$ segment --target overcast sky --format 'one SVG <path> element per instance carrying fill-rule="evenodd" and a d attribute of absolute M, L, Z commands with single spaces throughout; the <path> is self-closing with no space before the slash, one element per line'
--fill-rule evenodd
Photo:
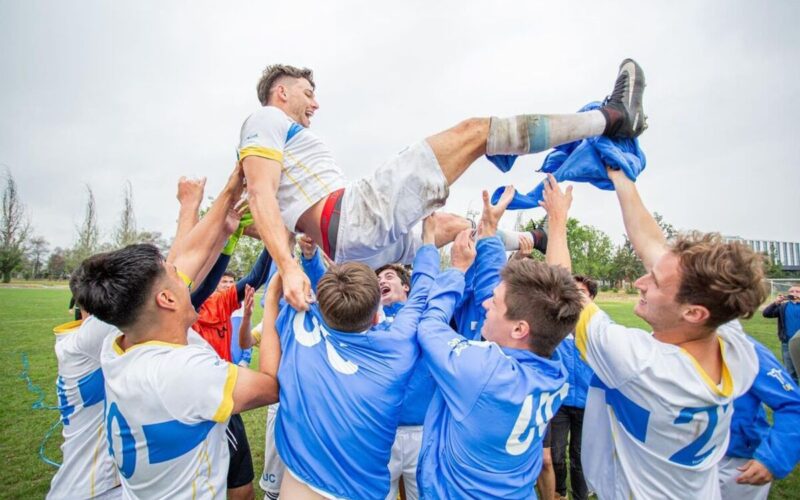
<path fill-rule="evenodd" d="M 632 56 L 643 66 L 648 82 L 644 103 L 651 127 L 640 139 L 649 164 L 637 183 L 647 205 L 678 228 L 717 231 L 750 239 L 800 241 L 800 170 L 797 159 L 800 106 L 800 1 L 619 2 L 574 1 L 438 2 L 217 2 L 0 0 L 0 169 L 8 169 L 16 179 L 36 232 L 55 246 L 71 246 L 85 206 L 87 183 L 95 193 L 103 239 L 108 239 L 119 216 L 124 181 L 132 182 L 139 228 L 172 234 L 177 211 L 176 182 L 181 174 L 208 176 L 207 194 L 216 194 L 232 168 L 241 122 L 258 107 L 255 85 L 265 65 L 280 62 L 314 68 L 320 106 L 312 128 L 333 150 L 343 171 L 351 179 L 366 175 L 405 146 L 472 116 L 571 112 L 610 93 L 620 60 Z M 523 158 L 504 176 L 482 158 L 454 186 L 446 209 L 459 213 L 480 207 L 480 190 L 512 182 L 525 193 L 541 180 L 542 154 Z M 572 215 L 620 240 L 623 229 L 614 194 L 576 184 Z M 541 218 L 540 208 L 527 215 Z"/>

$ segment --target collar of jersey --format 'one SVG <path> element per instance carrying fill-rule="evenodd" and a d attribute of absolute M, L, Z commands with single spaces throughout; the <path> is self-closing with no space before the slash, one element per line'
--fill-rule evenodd
<path fill-rule="evenodd" d="M 725 345 L 721 337 L 717 336 L 718 340 L 722 359 L 722 388 L 720 389 L 698 362 L 689 352 L 682 348 L 679 350 L 690 359 L 695 369 L 710 389 L 717 395 L 725 397 L 731 397 L 733 390 L 733 384 L 731 375 L 725 357 Z"/>
<path fill-rule="evenodd" d="M 185 347 L 185 345 L 177 344 L 154 340 L 135 344 L 128 348 L 124 350 L 119 346 L 118 342 L 122 335 L 118 335 L 114 340 L 113 343 L 113 348 L 115 352 L 119 355 L 123 355 L 128 352 L 136 348 L 146 346 L 161 346 L 165 347 L 176 348 Z"/>
<path fill-rule="evenodd" d="M 559 366 L 562 364 L 560 355 L 555 351 L 550 359 L 538 355 L 527 349 L 520 349 L 501 346 L 497 345 L 505 354 L 521 362 L 532 362 L 544 365 L 551 368 L 555 371 L 559 371 Z"/>
<path fill-rule="evenodd" d="M 53 328 L 53 333 L 56 335 L 65 335 L 71 333 L 78 330 L 84 320 L 77 320 L 64 323 Z"/>
<path fill-rule="evenodd" d="M 325 322 L 319 309 L 316 304 L 312 304 L 309 310 L 316 318 L 319 322 L 320 326 L 325 329 L 329 333 L 333 333 L 337 335 L 346 336 L 350 336 L 357 335 L 362 336 L 367 334 L 371 330 L 380 327 L 386 324 L 383 322 L 372 326 L 366 330 L 358 332 L 346 332 L 335 329 L 330 326 Z M 295 314 L 297 313 L 295 310 Z"/>

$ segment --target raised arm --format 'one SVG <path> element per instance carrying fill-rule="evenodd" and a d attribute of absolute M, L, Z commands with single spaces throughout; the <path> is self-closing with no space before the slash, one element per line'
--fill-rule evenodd
<path fill-rule="evenodd" d="M 193 281 L 200 281 L 205 277 L 200 274 L 208 259 L 220 251 L 219 244 L 219 236 L 224 224 L 228 211 L 241 196 L 243 179 L 241 167 L 237 164 L 228 181 L 203 219 L 199 221 L 186 236 L 175 243 L 169 258 L 187 279 Z"/>
<path fill-rule="evenodd" d="M 608 169 L 608 174 L 614 186 L 619 202 L 627 235 L 646 270 L 650 271 L 658 259 L 667 252 L 666 240 L 662 231 L 653 217 L 643 204 L 635 184 L 620 170 Z"/>
<path fill-rule="evenodd" d="M 285 298 L 290 305 L 298 310 L 307 310 L 310 299 L 310 281 L 292 255 L 286 244 L 289 234 L 283 223 L 277 199 L 277 193 L 281 172 L 281 165 L 278 161 L 258 156 L 247 156 L 242 162 L 247 183 L 251 210 L 259 233 L 265 246 L 275 262 L 282 277 Z"/>
<path fill-rule="evenodd" d="M 266 249 L 263 249 L 247 276 L 239 280 L 236 285 L 237 289 L 237 297 L 240 301 L 244 299 L 246 287 L 249 286 L 254 289 L 260 288 L 267 280 L 272 262 L 272 260 Z"/>
<path fill-rule="evenodd" d="M 411 336 L 416 334 L 419 321 L 428 299 L 428 294 L 439 269 L 439 255 L 435 245 L 436 213 L 423 220 L 423 246 L 417 250 L 413 266 L 413 284 L 406 303 L 396 316 L 392 324 L 391 330 Z"/>
<path fill-rule="evenodd" d="M 243 350 L 243 351 L 252 347 L 256 343 L 251 331 L 251 320 L 254 304 L 254 299 L 255 289 L 248 285 L 246 285 L 242 301 L 243 314 L 239 329 L 239 334 L 238 338 L 239 342 L 239 348 Z"/>
<path fill-rule="evenodd" d="M 309 278 L 312 290 L 316 292 L 318 282 L 326 270 L 325 264 L 322 255 L 317 246 L 311 238 L 303 234 L 297 241 L 301 250 L 301 261 L 303 270 Z"/>
<path fill-rule="evenodd" d="M 200 285 L 197 285 L 191 295 L 192 304 L 195 309 L 199 309 L 208 297 L 215 291 L 218 284 L 230 261 L 231 256 L 238 240 L 234 235 L 241 226 L 241 211 L 233 209 L 229 209 L 225 220 L 224 231 L 220 232 L 215 247 L 220 247 L 227 240 L 222 252 L 214 257 L 214 254 L 209 254 L 209 257 L 198 275 L 199 277 L 196 281 Z"/>
<path fill-rule="evenodd" d="M 567 232 L 568 211 L 572 201 L 572 186 L 568 186 L 566 191 L 562 191 L 553 175 L 548 174 L 544 185 L 543 200 L 539 203 L 547 212 L 549 219 L 549 226 L 547 250 L 545 258 L 546 263 L 552 265 L 561 265 L 571 272 L 571 260 L 568 247 Z"/>
<path fill-rule="evenodd" d="M 268 286 L 264 306 L 264 311 L 262 329 L 262 336 L 259 351 L 259 370 L 263 373 L 276 377 L 276 380 L 281 356 L 281 348 L 279 336 L 276 327 L 276 323 L 279 312 L 279 303 L 282 286 L 280 274 L 275 274 Z"/>
<path fill-rule="evenodd" d="M 173 245 L 186 236 L 197 223 L 199 219 L 199 209 L 202 201 L 206 179 L 207 178 L 203 177 L 196 179 L 183 176 L 179 178 L 177 197 L 180 205 L 179 210 L 176 233 L 173 241 Z M 171 248 L 169 254 L 173 253 Z"/>

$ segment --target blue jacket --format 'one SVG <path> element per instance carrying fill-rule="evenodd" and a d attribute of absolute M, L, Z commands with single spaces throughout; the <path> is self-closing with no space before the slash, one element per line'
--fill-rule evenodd
<path fill-rule="evenodd" d="M 588 182 L 601 189 L 613 191 L 613 185 L 607 174 L 606 165 L 624 172 L 631 180 L 635 180 L 646 166 L 646 158 L 636 139 L 613 139 L 603 136 L 597 136 L 559 146 L 547 156 L 539 171 L 553 174 L 557 181 L 565 181 Z M 514 198 L 508 208 L 513 210 L 539 207 L 538 202 L 543 200 L 544 183 L 542 182 L 526 195 L 516 192 Z M 511 168 L 516 157 L 512 155 L 499 155 L 486 157 L 501 170 L 506 171 Z M 602 103 L 592 102 L 580 109 L 579 112 L 591 111 L 599 108 Z M 493 194 L 492 202 L 496 204 L 505 188 L 500 186 Z"/>
<path fill-rule="evenodd" d="M 557 346 L 556 351 L 562 360 L 567 373 L 567 381 L 569 384 L 569 392 L 562 406 L 581 408 L 585 408 L 588 389 L 593 373 L 592 369 L 584 362 L 576 346 L 574 337 L 571 335 L 566 338 Z"/>
<path fill-rule="evenodd" d="M 781 304 L 774 302 L 764 308 L 762 315 L 766 318 L 778 318 L 778 337 L 781 342 L 785 344 L 791 339 L 795 332 L 786 332 L 786 312 L 789 302 L 785 302 Z"/>
<path fill-rule="evenodd" d="M 402 403 L 398 424 L 400 426 L 422 426 L 435 389 L 435 382 L 426 363 L 421 357 L 417 362 L 412 374 L 406 385 L 405 393 Z M 405 305 L 404 301 L 383 306 L 385 321 L 390 324 Z M 421 274 L 412 271 L 410 289 L 413 291 Z"/>
<path fill-rule="evenodd" d="M 726 455 L 748 459 L 754 458 L 766 466 L 776 478 L 781 479 L 788 475 L 800 460 L 800 399 L 800 390 L 773 354 L 761 344 L 750 338 L 756 349 L 759 363 L 758 374 L 750 390 L 734 401 L 734 412 L 731 424 L 730 442 Z M 772 409 L 774 423 L 770 428 L 763 405 Z"/>

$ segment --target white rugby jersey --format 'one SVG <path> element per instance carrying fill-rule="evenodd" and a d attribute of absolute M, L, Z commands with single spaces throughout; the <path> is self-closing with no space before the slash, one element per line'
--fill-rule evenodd
<path fill-rule="evenodd" d="M 155 341 L 138 344 L 123 352 L 115 336 L 109 337 L 103 345 L 101 361 L 106 380 L 106 425 L 110 450 L 118 467 L 122 482 L 124 498 L 168 498 L 172 499 L 195 498 L 225 499 L 229 456 L 225 430 L 233 408 L 232 395 L 238 372 L 236 366 L 221 359 L 200 336 L 190 330 L 188 346 Z"/>
<path fill-rule="evenodd" d="M 292 231 L 295 231 L 297 221 L 304 212 L 318 201 L 332 192 L 344 187 L 345 183 L 344 175 L 337 165 L 329 148 L 314 134 L 288 117 L 282 110 L 273 106 L 264 106 L 247 118 L 241 129 L 239 151 L 239 159 L 242 160 L 248 156 L 256 156 L 278 161 L 282 166 L 277 198 L 284 224 Z"/>
<path fill-rule="evenodd" d="M 658 341 L 648 332 L 615 324 L 593 303 L 586 306 L 576 328 L 576 345 L 595 374 L 590 384 L 584 418 L 584 441 L 581 458 L 587 483 L 602 499 L 657 498 L 693 498 L 716 499 L 720 497 L 716 465 L 727 449 L 734 399 L 750 389 L 758 370 L 758 363 L 754 347 L 747 339 L 738 321 L 727 323 L 717 330 L 723 360 L 722 381 L 718 386 L 690 354 L 680 347 Z"/>
<path fill-rule="evenodd" d="M 101 348 L 105 339 L 119 332 L 116 328 L 90 316 L 85 321 L 74 321 L 54 328 L 56 338 L 55 351 L 58 363 L 58 373 L 56 388 L 63 427 L 62 434 L 65 441 L 62 445 L 63 463 L 52 479 L 47 499 L 88 499 L 104 493 L 119 485 L 116 467 L 108 451 L 104 421 L 104 406 L 105 392 L 103 375 L 100 365 Z"/>

